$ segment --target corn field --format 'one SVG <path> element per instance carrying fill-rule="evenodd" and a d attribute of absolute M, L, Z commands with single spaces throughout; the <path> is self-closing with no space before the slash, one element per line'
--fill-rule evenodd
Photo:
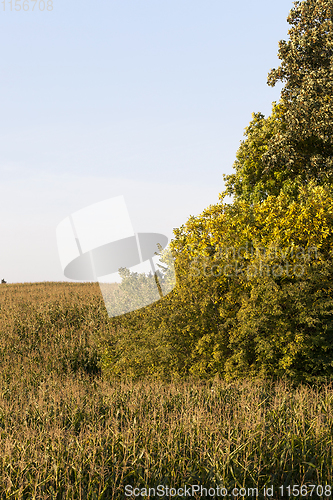
<path fill-rule="evenodd" d="M 177 489 L 186 485 L 222 486 L 230 491 L 235 487 L 258 488 L 258 498 L 264 498 L 263 486 L 274 486 L 274 498 L 280 498 L 278 488 L 283 485 L 333 485 L 333 384 L 329 381 L 318 386 L 292 385 L 286 381 L 246 380 L 229 383 L 217 378 L 209 381 L 191 380 L 176 380 L 169 382 L 150 378 L 138 380 L 113 379 L 103 371 L 103 339 L 112 336 L 113 325 L 106 312 L 98 284 L 82 283 L 28 283 L 16 285 L 3 284 L 0 288 L 0 353 L 1 359 L 0 384 L 0 498 L 33 500 L 156 498 L 148 492 L 160 484 Z M 174 498 L 184 498 L 178 495 L 170 495 Z M 191 498 L 200 498 L 198 493 Z"/>

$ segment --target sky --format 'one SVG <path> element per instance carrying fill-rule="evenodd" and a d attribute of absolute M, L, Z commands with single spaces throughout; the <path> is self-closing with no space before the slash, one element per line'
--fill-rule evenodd
<path fill-rule="evenodd" d="M 240 0 L 233 2 L 222 0 L 73 0 L 24 0 L 9 1 L 0 2 L 0 277 L 11 283 L 54 281 L 70 281 L 64 276 L 58 252 L 56 230 L 58 224 L 71 214 L 97 203 L 118 196 L 123 196 L 135 232 L 158 232 L 172 238 L 174 230 L 218 200 L 218 195 L 224 190 L 223 175 L 232 173 L 236 153 L 253 112 L 261 111 L 266 117 L 271 111 L 271 102 L 279 100 L 282 84 L 272 88 L 267 85 L 267 72 L 280 64 L 277 56 L 279 39 L 288 39 L 287 15 L 294 4 L 288 0 Z"/>

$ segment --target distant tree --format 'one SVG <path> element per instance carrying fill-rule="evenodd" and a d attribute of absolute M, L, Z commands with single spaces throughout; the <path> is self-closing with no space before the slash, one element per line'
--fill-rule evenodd
<path fill-rule="evenodd" d="M 320 184 L 333 183 L 333 6 L 332 0 L 307 0 L 295 3 L 287 19 L 292 28 L 288 32 L 290 41 L 280 40 L 278 56 L 282 64 L 268 74 L 268 85 L 273 86 L 279 81 L 285 82 L 279 103 L 273 103 L 273 114 L 267 119 L 260 113 L 256 113 L 246 131 L 247 138 L 240 146 L 234 166 L 237 173 L 225 177 L 228 193 L 244 199 L 255 201 L 264 199 L 270 194 L 276 195 L 280 189 L 292 190 L 308 183 L 311 178 Z"/>

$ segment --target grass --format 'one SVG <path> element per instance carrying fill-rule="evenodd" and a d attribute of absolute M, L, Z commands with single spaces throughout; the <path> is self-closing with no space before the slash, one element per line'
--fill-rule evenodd
<path fill-rule="evenodd" d="M 263 498 L 263 486 L 274 485 L 274 498 L 279 498 L 277 487 L 292 484 L 333 484 L 333 385 L 328 382 L 317 387 L 301 385 L 294 387 L 286 381 L 243 381 L 228 383 L 217 379 L 207 382 L 191 380 L 168 383 L 151 379 L 136 381 L 108 379 L 101 368 L 101 337 L 112 334 L 112 321 L 108 319 L 98 284 L 58 283 L 0 285 L 0 499 L 107 499 L 144 498 L 125 495 L 125 484 L 146 489 L 164 485 L 177 488 L 197 483 L 211 488 L 218 484 L 230 489 L 234 487 L 258 488 L 259 498 Z"/>

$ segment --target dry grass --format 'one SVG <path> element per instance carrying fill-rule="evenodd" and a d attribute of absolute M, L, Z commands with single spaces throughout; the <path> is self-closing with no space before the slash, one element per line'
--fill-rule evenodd
<path fill-rule="evenodd" d="M 166 384 L 156 380 L 133 382 L 105 380 L 100 369 L 99 338 L 113 332 L 97 284 L 44 283 L 0 286 L 0 352 L 2 365 L 0 375 L 0 499 L 125 499 L 124 485 L 155 487 L 160 484 L 179 487 L 192 484 L 255 487 L 261 492 L 265 484 L 333 484 L 332 438 L 333 416 L 333 386 L 328 383 L 320 387 L 292 386 L 283 382 L 274 383 L 267 381 L 227 383 L 217 380 L 212 382 L 182 381 Z"/>

